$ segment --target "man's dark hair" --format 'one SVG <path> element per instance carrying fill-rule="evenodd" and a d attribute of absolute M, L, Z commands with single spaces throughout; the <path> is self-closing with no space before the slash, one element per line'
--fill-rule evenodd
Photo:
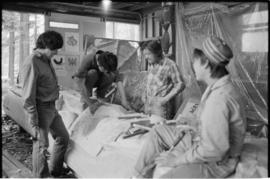
<path fill-rule="evenodd" d="M 43 33 L 37 38 L 36 45 L 35 49 L 39 48 L 42 49 L 49 48 L 47 49 L 54 50 L 62 48 L 63 44 L 63 39 L 60 33 L 59 33 L 55 31 L 47 31 Z"/>
<path fill-rule="evenodd" d="M 204 54 L 202 50 L 195 48 L 193 52 L 193 58 L 196 59 L 200 59 L 200 63 L 203 65 L 207 63 L 208 63 L 207 67 L 209 67 L 211 72 L 211 73 L 210 77 L 215 78 L 220 78 L 228 74 L 230 74 L 229 73 L 225 67 L 229 62 L 230 61 L 224 61 L 217 64 L 213 62 Z"/>
<path fill-rule="evenodd" d="M 143 51 L 147 45 L 151 40 L 147 40 L 149 41 L 143 41 L 139 42 L 139 46 L 141 51 Z"/>
<path fill-rule="evenodd" d="M 148 42 L 145 47 L 147 49 L 152 53 L 154 54 L 158 57 L 162 58 L 163 56 L 163 52 L 161 44 L 162 43 L 158 40 L 153 40 L 149 42 Z"/>
<path fill-rule="evenodd" d="M 95 53 L 99 55 L 103 53 L 105 52 L 103 50 L 99 50 Z"/>
<path fill-rule="evenodd" d="M 99 55 L 97 59 L 100 65 L 104 68 L 109 72 L 117 71 L 116 70 L 118 65 L 118 61 L 117 56 L 110 52 L 106 51 Z"/>

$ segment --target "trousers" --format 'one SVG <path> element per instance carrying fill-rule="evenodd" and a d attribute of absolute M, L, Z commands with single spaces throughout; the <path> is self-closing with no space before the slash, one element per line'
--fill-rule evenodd
<path fill-rule="evenodd" d="M 40 178 L 52 176 L 57 176 L 61 175 L 64 160 L 64 156 L 68 146 L 69 140 L 69 135 L 67 129 L 66 129 L 61 117 L 55 107 L 55 103 L 53 101 L 48 103 L 41 103 L 37 104 L 38 119 L 39 135 L 38 139 L 33 142 L 32 163 L 33 161 L 33 173 L 34 177 Z M 50 164 L 48 167 L 47 158 L 47 150 L 49 146 L 49 142 L 48 135 L 50 131 L 54 140 L 54 144 L 50 159 Z"/>
<path fill-rule="evenodd" d="M 152 178 L 155 170 L 154 171 L 154 167 L 146 172 L 143 170 L 152 163 L 153 163 L 156 157 L 161 153 L 170 149 L 174 142 L 180 134 L 182 132 L 174 126 L 164 125 L 160 125 L 153 128 L 150 132 L 147 139 L 144 144 L 137 161 L 135 166 L 134 175 L 137 176 L 147 178 Z M 205 163 L 200 163 L 182 164 L 168 171 L 161 176 L 161 178 L 209 178 L 218 176 L 220 175 L 214 175 L 215 171 L 212 170 L 216 170 L 218 173 L 219 167 L 215 163 L 211 164 L 212 163 Z M 182 140 L 177 144 L 172 152 L 174 152 L 178 155 L 184 154 L 192 145 L 192 139 L 193 137 L 191 133 L 186 133 Z"/>

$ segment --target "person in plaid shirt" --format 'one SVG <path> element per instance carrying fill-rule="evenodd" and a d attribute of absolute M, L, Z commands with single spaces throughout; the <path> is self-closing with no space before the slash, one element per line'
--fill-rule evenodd
<path fill-rule="evenodd" d="M 152 178 L 155 171 L 155 166 L 160 167 L 165 167 L 166 171 L 158 178 L 223 178 L 231 176 L 235 171 L 241 156 L 243 148 L 246 129 L 246 118 L 245 101 L 239 91 L 233 83 L 229 72 L 226 68 L 233 56 L 231 48 L 221 39 L 215 36 L 210 36 L 203 42 L 202 49 L 194 49 L 192 66 L 197 80 L 206 83 L 207 87 L 202 96 L 197 113 L 197 116 L 194 120 L 198 122 L 193 125 L 194 129 L 173 125 L 164 124 L 153 127 L 148 136 L 148 138 L 145 142 L 134 168 L 134 175 L 137 177 Z M 175 146 L 174 144 L 180 135 L 181 139 Z"/>
<path fill-rule="evenodd" d="M 172 103 L 171 99 L 181 92 L 182 92 L 185 87 L 181 76 L 178 68 L 175 62 L 168 58 L 164 56 L 161 45 L 159 40 L 155 40 L 147 43 L 143 49 L 143 54 L 149 65 L 148 68 L 147 84 L 145 93 L 143 95 L 143 101 L 145 104 L 145 113 L 150 114 L 154 114 L 162 117 L 166 119 L 172 118 L 171 114 L 172 108 Z"/>

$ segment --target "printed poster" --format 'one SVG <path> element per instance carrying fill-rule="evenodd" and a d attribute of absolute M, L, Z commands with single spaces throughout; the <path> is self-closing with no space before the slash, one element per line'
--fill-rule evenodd
<path fill-rule="evenodd" d="M 67 73 L 65 67 L 65 56 L 61 55 L 56 55 L 54 56 L 53 56 L 52 60 L 52 64 L 55 70 L 57 76 L 66 76 Z"/>
<path fill-rule="evenodd" d="M 79 53 L 79 33 L 73 32 L 65 32 L 65 42 L 64 40 L 65 50 L 67 52 L 74 52 Z"/>
<path fill-rule="evenodd" d="M 77 68 L 77 67 L 79 64 L 79 56 L 77 55 L 67 55 L 66 58 L 66 70 L 69 72 L 75 72 Z"/>

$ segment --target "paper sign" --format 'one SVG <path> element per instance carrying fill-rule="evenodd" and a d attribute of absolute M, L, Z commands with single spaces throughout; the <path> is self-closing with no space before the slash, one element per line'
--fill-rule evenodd
<path fill-rule="evenodd" d="M 65 51 L 68 52 L 79 52 L 79 33 L 71 32 L 65 32 Z"/>
<path fill-rule="evenodd" d="M 74 72 L 79 64 L 79 56 L 73 55 L 70 55 L 66 56 L 66 70 L 69 72 Z"/>
<path fill-rule="evenodd" d="M 54 68 L 57 75 L 60 76 L 64 76 L 66 75 L 65 62 L 65 56 L 61 55 L 57 55 L 53 56 L 52 60 L 52 64 Z"/>

